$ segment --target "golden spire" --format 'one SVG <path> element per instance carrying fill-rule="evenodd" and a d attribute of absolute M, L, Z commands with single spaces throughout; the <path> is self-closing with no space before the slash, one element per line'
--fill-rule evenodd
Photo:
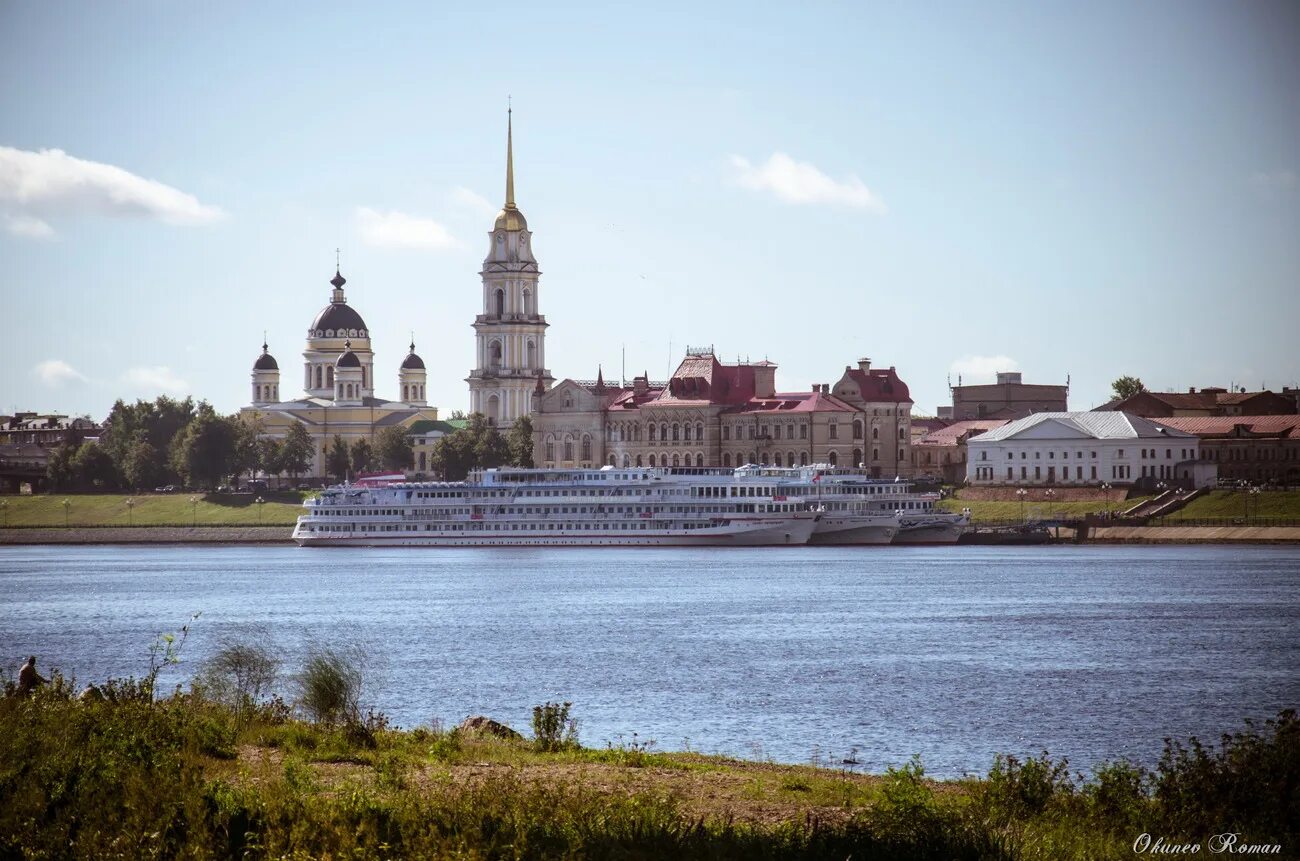
<path fill-rule="evenodd" d="M 512 209 L 516 208 L 514 197 L 513 163 L 512 152 L 512 109 L 508 98 L 508 131 L 507 154 L 506 198 L 505 209 Z"/>

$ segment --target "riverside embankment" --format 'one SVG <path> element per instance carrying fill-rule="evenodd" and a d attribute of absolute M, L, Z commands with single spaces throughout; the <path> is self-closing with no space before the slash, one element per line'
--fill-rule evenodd
<path fill-rule="evenodd" d="M 43 545 L 52 544 L 83 545 L 106 544 L 291 544 L 292 526 L 218 526 L 196 527 L 161 526 L 119 527 L 33 527 L 0 529 L 0 545 Z"/>

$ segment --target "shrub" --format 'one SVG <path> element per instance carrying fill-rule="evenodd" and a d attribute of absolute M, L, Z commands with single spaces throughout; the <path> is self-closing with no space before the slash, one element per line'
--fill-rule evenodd
<path fill-rule="evenodd" d="M 262 644 L 246 643 L 231 643 L 224 646 L 204 663 L 195 683 L 207 696 L 230 707 L 245 717 L 269 694 L 277 676 L 279 661 Z"/>
<path fill-rule="evenodd" d="M 315 650 L 310 654 L 299 680 L 301 706 L 312 720 L 329 725 L 359 722 L 360 714 L 359 702 L 363 678 L 362 668 L 353 656 L 328 648 Z"/>
<path fill-rule="evenodd" d="M 544 752 L 558 751 L 577 745 L 577 721 L 570 717 L 571 702 L 560 703 L 548 702 L 533 709 L 533 724 L 534 744 L 537 750 Z"/>
<path fill-rule="evenodd" d="M 1071 797 L 1075 789 L 1068 772 L 1068 760 L 1064 759 L 1054 762 L 1045 750 L 1040 758 L 1027 757 L 1023 762 L 1011 755 L 997 755 L 984 787 L 984 796 L 991 809 L 1009 816 L 1019 816 L 1041 813 L 1054 799 Z"/>

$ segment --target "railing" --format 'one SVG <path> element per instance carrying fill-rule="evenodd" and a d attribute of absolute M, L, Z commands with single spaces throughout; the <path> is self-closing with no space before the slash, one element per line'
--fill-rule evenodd
<path fill-rule="evenodd" d="M 475 316 L 475 322 L 513 322 L 546 323 L 545 315 L 516 313 L 499 314 L 480 314 Z"/>
<path fill-rule="evenodd" d="M 1220 516 L 1189 518 L 1182 518 L 1175 516 L 1150 518 L 1146 525 L 1175 527 L 1180 526 L 1229 527 L 1300 527 L 1300 518 L 1279 516 L 1256 516 L 1242 517 Z"/>
<path fill-rule="evenodd" d="M 539 373 L 546 377 L 550 377 L 550 370 L 545 368 L 537 369 L 494 367 L 490 366 L 485 368 L 476 368 L 472 370 L 471 375 L 481 377 L 514 377 L 535 379 Z"/>

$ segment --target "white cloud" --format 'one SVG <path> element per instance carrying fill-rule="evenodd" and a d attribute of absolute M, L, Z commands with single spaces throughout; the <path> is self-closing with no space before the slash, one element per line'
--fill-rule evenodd
<path fill-rule="evenodd" d="M 54 234 L 53 228 L 47 223 L 41 219 L 25 215 L 17 215 L 3 214 L 4 229 L 11 234 L 25 238 L 42 239 L 52 238 Z"/>
<path fill-rule="evenodd" d="M 153 392 L 159 391 L 180 394 L 185 394 L 189 392 L 190 386 L 188 382 L 176 375 L 176 373 L 166 366 L 139 366 L 127 370 L 123 377 L 124 382 L 137 389 Z"/>
<path fill-rule="evenodd" d="M 382 212 L 366 207 L 359 207 L 356 211 L 356 225 L 362 241 L 373 246 L 396 248 L 441 250 L 458 247 L 459 243 L 444 226 L 435 221 L 395 211 Z"/>
<path fill-rule="evenodd" d="M 97 214 L 114 217 L 135 217 L 152 219 L 175 225 L 199 225 L 211 223 L 225 217 L 221 208 L 201 204 L 194 196 L 162 183 L 138 176 L 116 166 L 77 158 L 56 149 L 29 151 L 0 146 L 0 204 L 18 213 L 17 218 L 26 219 L 28 234 L 42 229 L 31 222 L 43 223 L 48 236 L 54 231 L 37 216 Z"/>
<path fill-rule="evenodd" d="M 775 152 L 761 165 L 754 165 L 746 158 L 736 155 L 729 156 L 736 184 L 751 190 L 770 192 L 783 202 L 795 204 L 830 204 L 866 209 L 882 214 L 887 211 L 884 202 L 855 175 L 849 175 L 844 181 L 836 181 L 810 163 L 796 161 L 784 153 Z"/>
<path fill-rule="evenodd" d="M 456 187 L 450 191 L 448 196 L 452 203 L 467 209 L 475 214 L 487 217 L 494 216 L 500 208 L 495 206 L 486 198 L 470 189 L 463 187 Z"/>
<path fill-rule="evenodd" d="M 87 378 L 65 361 L 57 359 L 50 359 L 41 362 L 34 367 L 33 372 L 45 385 L 57 387 L 70 382 L 86 382 Z"/>
<path fill-rule="evenodd" d="M 992 356 L 966 355 L 952 362 L 949 369 L 952 373 L 961 375 L 963 382 L 967 384 L 976 383 L 991 383 L 995 381 L 997 372 L 1018 370 L 1018 361 L 1004 355 Z"/>

